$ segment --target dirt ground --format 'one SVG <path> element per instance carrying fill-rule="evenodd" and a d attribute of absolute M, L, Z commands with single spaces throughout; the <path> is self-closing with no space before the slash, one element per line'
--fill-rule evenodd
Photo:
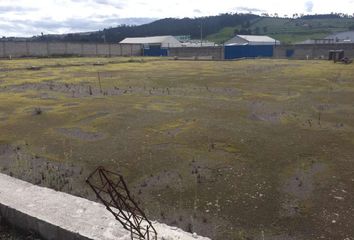
<path fill-rule="evenodd" d="M 286 240 L 329 239 L 354 240 L 354 65 L 344 65 L 323 61 L 253 60 L 232 62 L 176 61 L 149 58 L 69 58 L 65 59 L 29 59 L 0 61 L 0 171 L 33 183 L 95 200 L 84 179 L 99 165 L 123 174 L 134 196 L 150 218 L 219 240 L 279 239 Z"/>

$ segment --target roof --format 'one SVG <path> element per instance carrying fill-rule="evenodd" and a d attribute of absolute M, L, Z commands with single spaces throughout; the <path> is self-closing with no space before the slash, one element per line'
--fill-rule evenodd
<path fill-rule="evenodd" d="M 236 35 L 239 37 L 244 39 L 249 42 L 273 42 L 278 41 L 268 36 L 251 35 Z"/>
<path fill-rule="evenodd" d="M 280 43 L 279 41 L 268 36 L 252 35 L 236 35 L 236 36 L 224 43 L 224 44 L 229 46 L 232 45 L 279 45 Z"/>
<path fill-rule="evenodd" d="M 130 38 L 126 38 L 122 41 L 119 43 L 126 44 L 152 44 L 168 42 L 174 41 L 178 41 L 177 39 L 172 36 L 155 36 L 153 37 L 144 37 Z"/>

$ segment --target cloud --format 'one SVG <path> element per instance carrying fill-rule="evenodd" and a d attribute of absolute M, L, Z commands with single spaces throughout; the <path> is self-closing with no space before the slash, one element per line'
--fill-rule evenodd
<path fill-rule="evenodd" d="M 258 8 L 257 8 L 241 7 L 236 7 L 235 9 L 236 11 L 247 12 L 263 12 L 266 11 Z"/>
<path fill-rule="evenodd" d="M 107 0 L 92 0 L 97 4 L 106 5 L 117 8 L 118 9 L 123 9 L 125 5 L 123 4 L 125 3 L 115 1 Z"/>
<path fill-rule="evenodd" d="M 17 12 L 25 12 L 34 11 L 37 9 L 35 8 L 30 7 L 28 8 L 17 6 L 0 6 L 0 13 L 4 13 Z"/>
<path fill-rule="evenodd" d="M 312 1 L 309 1 L 305 2 L 305 7 L 307 12 L 310 13 L 313 11 L 314 3 Z"/>
<path fill-rule="evenodd" d="M 226 0 L 219 0 L 216 5 L 214 0 L 204 0 L 202 5 L 200 1 L 182 0 L 170 0 L 168 1 L 158 0 L 49 0 L 0 0 L 0 35 L 13 36 L 30 36 L 41 32 L 48 33 L 63 33 L 77 31 L 91 31 L 116 26 L 121 24 L 138 25 L 149 22 L 157 18 L 162 18 L 171 17 L 178 18 L 213 15 L 229 12 L 242 12 L 246 13 L 251 12 L 258 14 L 265 12 L 283 14 L 288 14 L 304 12 L 305 8 L 309 12 L 316 13 L 341 12 L 352 14 L 354 0 L 338 0 L 337 2 L 323 1 L 319 4 L 313 0 L 296 0 L 288 1 L 270 0 L 266 1 L 258 0 L 248 0 L 246 4 L 237 7 L 234 1 Z M 314 12 L 314 4 L 317 6 Z M 149 20 L 150 17 L 154 19 Z"/>
<path fill-rule="evenodd" d="M 115 27 L 122 24 L 131 25 L 140 25 L 151 22 L 158 19 L 150 18 L 119 18 L 119 16 L 102 16 L 98 15 L 91 18 L 84 18 L 76 17 L 68 18 L 64 20 L 58 20 L 51 18 L 44 18 L 36 20 L 24 20 L 6 21 L 2 18 L 0 18 L 0 35 L 15 36 L 27 36 L 38 35 L 42 32 L 45 34 L 72 33 L 77 32 L 85 32 L 101 30 L 105 28 L 111 27 Z"/>

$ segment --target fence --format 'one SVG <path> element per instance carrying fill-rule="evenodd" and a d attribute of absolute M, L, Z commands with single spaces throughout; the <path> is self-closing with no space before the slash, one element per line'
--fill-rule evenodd
<path fill-rule="evenodd" d="M 283 58 L 302 59 L 328 59 L 330 50 L 344 50 L 346 57 L 354 58 L 354 44 L 319 44 L 297 45 L 260 46 L 235 46 L 197 47 L 183 47 L 164 49 L 145 49 L 143 53 L 143 45 L 135 44 L 109 44 L 87 43 L 74 43 L 52 42 L 0 42 L 0 58 L 6 58 L 11 57 L 15 58 L 24 57 L 70 56 L 143 56 L 154 56 L 189 57 L 187 58 L 195 57 L 199 58 L 204 57 L 209 57 L 215 60 L 233 59 L 243 57 L 271 57 L 279 59 Z"/>
<path fill-rule="evenodd" d="M 142 46 L 137 44 L 109 44 L 87 43 L 74 43 L 52 42 L 0 42 L 0 58 L 5 58 L 12 57 L 16 58 L 21 57 L 36 57 L 59 56 L 108 56 L 106 57 L 115 56 L 142 56 Z"/>

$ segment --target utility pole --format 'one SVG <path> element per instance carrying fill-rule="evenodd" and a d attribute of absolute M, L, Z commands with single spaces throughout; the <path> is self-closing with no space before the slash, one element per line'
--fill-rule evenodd
<path fill-rule="evenodd" d="M 203 44 L 203 42 L 202 44 L 203 40 L 203 21 L 201 17 L 200 32 L 201 30 L 200 34 L 201 42 L 201 48 Z"/>

